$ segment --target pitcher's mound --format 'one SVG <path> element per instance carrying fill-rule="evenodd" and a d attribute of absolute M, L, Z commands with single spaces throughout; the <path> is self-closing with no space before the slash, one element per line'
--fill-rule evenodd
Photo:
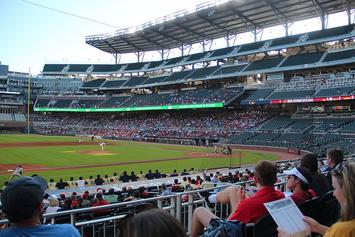
<path fill-rule="evenodd" d="M 82 154 L 91 155 L 100 156 L 104 156 L 113 155 L 115 154 L 109 151 L 98 151 L 92 150 L 88 150 L 86 151 L 81 151 L 78 153 Z"/>

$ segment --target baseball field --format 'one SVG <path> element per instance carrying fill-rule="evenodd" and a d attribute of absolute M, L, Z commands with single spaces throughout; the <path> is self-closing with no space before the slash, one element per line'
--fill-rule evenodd
<path fill-rule="evenodd" d="M 24 169 L 24 175 L 38 174 L 48 179 L 52 178 L 57 181 L 61 178 L 68 181 L 71 176 L 78 180 L 79 175 L 86 178 L 91 175 L 95 177 L 98 174 L 111 176 L 115 172 L 119 174 L 125 171 L 138 173 L 142 170 L 145 174 L 150 168 L 154 172 L 157 168 L 160 172 L 167 173 L 171 173 L 175 168 L 179 173 L 184 169 L 190 169 L 201 170 L 207 168 L 211 168 L 236 166 L 249 164 L 253 164 L 260 160 L 266 159 L 273 160 L 283 159 L 282 154 L 261 151 L 243 150 L 233 150 L 233 155 L 230 157 L 225 155 L 220 152 L 214 153 L 213 148 L 173 145 L 98 139 L 91 140 L 90 138 L 84 138 L 79 144 L 79 137 L 44 136 L 38 135 L 6 135 L 0 135 L 0 185 L 7 181 L 16 167 L 21 164 Z M 103 147 L 98 144 L 103 142 L 107 143 Z"/>

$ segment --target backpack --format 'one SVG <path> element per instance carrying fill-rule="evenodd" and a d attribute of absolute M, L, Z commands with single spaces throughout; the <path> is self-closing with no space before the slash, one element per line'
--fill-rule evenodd
<path fill-rule="evenodd" d="M 212 219 L 209 224 L 207 228 L 207 232 L 206 232 L 201 236 L 204 237 L 242 237 L 243 235 L 243 225 L 241 222 L 237 221 L 231 221 L 219 219 Z"/>

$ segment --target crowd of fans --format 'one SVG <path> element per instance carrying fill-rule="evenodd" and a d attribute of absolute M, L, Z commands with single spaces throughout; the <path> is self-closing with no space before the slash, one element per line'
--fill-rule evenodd
<path fill-rule="evenodd" d="M 33 119 L 36 128 L 45 134 L 65 135 L 72 134 L 90 135 L 94 134 L 98 136 L 118 138 L 137 139 L 143 139 L 147 137 L 163 137 L 186 138 L 220 138 L 227 137 L 231 134 L 241 130 L 252 128 L 258 125 L 269 118 L 269 114 L 259 111 L 243 112 L 219 110 L 217 111 L 189 111 L 169 113 L 165 112 L 130 114 L 90 115 L 85 114 L 85 117 L 79 114 L 34 115 Z"/>
<path fill-rule="evenodd" d="M 151 197 L 171 195 L 175 193 L 208 188 L 213 188 L 213 191 L 203 191 L 193 198 L 205 200 L 206 208 L 202 207 L 196 208 L 193 215 L 191 236 L 199 236 L 205 226 L 211 232 L 210 224 L 219 218 L 207 208 L 214 208 L 214 203 L 230 203 L 231 213 L 227 220 L 236 220 L 242 223 L 255 223 L 268 213 L 262 203 L 284 198 L 289 196 L 297 205 L 301 205 L 309 200 L 327 195 L 334 189 L 333 194 L 340 204 L 340 208 L 337 213 L 340 220 L 337 224 L 327 223 L 328 225 L 335 224 L 330 228 L 324 225 L 321 218 L 315 220 L 313 216 L 305 218 L 312 231 L 331 236 L 352 236 L 355 232 L 354 223 L 355 219 L 354 206 L 355 164 L 351 160 L 343 161 L 343 153 L 338 148 L 328 151 L 326 162 L 318 160 L 316 156 L 312 154 L 304 155 L 300 161 L 291 161 L 278 164 L 267 161 L 261 161 L 257 163 L 253 170 L 246 169 L 242 171 L 238 170 L 223 174 L 219 172 L 211 173 L 204 172 L 200 176 L 192 170 L 179 173 L 175 170 L 170 174 L 163 174 L 158 171 L 138 174 L 125 172 L 120 175 L 109 176 L 84 179 L 80 176 L 78 180 L 71 178 L 67 181 L 60 180 L 56 184 L 53 179 L 47 184 L 50 189 L 54 188 L 61 189 L 66 188 L 66 186 L 84 188 L 88 185 L 96 185 L 97 189 L 93 192 L 85 191 L 81 193 L 75 192 L 68 196 L 62 193 L 58 196 L 50 196 L 44 193 L 45 188 L 40 188 L 43 197 L 40 201 L 40 209 L 46 213 L 60 212 L 78 208 L 103 206 L 114 203 L 132 201 Z M 22 191 L 30 186 L 32 191 L 21 204 L 19 208 L 27 210 L 25 206 L 34 202 L 30 197 L 33 193 L 33 188 L 38 182 L 43 183 L 43 178 L 36 176 L 31 177 L 21 177 L 8 183 L 1 194 L 2 210 L 13 224 L 14 228 L 6 228 L 0 232 L 0 236 L 11 236 L 6 234 L 12 231 L 23 218 L 33 218 L 33 215 L 23 215 L 16 213 L 11 205 L 17 205 L 19 196 L 18 192 L 20 186 Z M 157 179 L 168 176 L 176 178 L 172 184 L 163 183 L 158 187 L 148 187 L 142 186 L 136 189 L 129 187 L 124 187 L 120 190 L 112 188 L 105 190 L 99 186 L 108 183 L 135 181 L 141 179 Z M 97 218 L 118 214 L 111 209 L 97 209 L 91 211 L 86 217 Z M 62 217 L 45 218 L 44 223 L 62 223 Z M 286 180 L 286 189 L 278 189 L 279 186 L 275 184 Z M 64 231 L 76 233 L 76 230 L 64 224 Z M 284 231 L 280 229 L 279 236 L 284 237 L 290 236 Z M 182 195 L 182 201 L 188 201 L 188 195 Z M 233 185 L 223 188 L 223 186 L 242 182 L 242 185 Z M 320 169 L 328 172 L 326 176 L 319 172 Z M 156 215 L 165 215 L 155 209 Z M 148 210 L 145 215 L 149 215 L 153 210 Z M 133 226 L 125 227 L 132 231 Z M 38 209 L 34 208 L 33 212 L 37 213 Z"/>

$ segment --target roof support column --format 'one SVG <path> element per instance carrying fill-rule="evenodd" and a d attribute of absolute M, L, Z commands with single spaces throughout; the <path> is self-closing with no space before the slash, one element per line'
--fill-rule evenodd
<path fill-rule="evenodd" d="M 263 29 L 260 29 L 256 27 L 258 26 L 254 25 L 254 30 L 253 28 L 252 33 L 254 36 L 254 42 L 255 42 L 259 41 L 257 40 L 257 36 L 261 33 L 261 39 L 262 37 Z"/>
<path fill-rule="evenodd" d="M 321 29 L 323 30 L 327 28 L 328 22 L 328 15 L 323 11 L 321 11 L 320 19 L 321 21 Z"/>
<path fill-rule="evenodd" d="M 137 57 L 137 61 L 138 63 L 143 61 L 145 53 L 146 52 L 142 52 L 138 51 L 135 53 Z"/>
<path fill-rule="evenodd" d="M 206 47 L 209 46 L 209 50 L 210 50 L 212 46 L 213 40 L 209 40 L 203 39 L 203 40 L 200 44 L 202 45 L 203 51 L 204 53 L 206 51 Z"/>
<path fill-rule="evenodd" d="M 283 24 L 283 25 L 285 29 L 285 36 L 289 36 L 289 30 L 293 23 L 290 23 L 286 18 L 285 24 Z"/>
<path fill-rule="evenodd" d="M 351 23 L 351 11 L 350 4 L 348 4 L 346 12 L 347 12 L 348 21 L 348 25 L 352 24 Z"/>
<path fill-rule="evenodd" d="M 164 59 L 168 58 L 169 54 L 170 54 L 170 50 L 169 49 L 165 50 L 163 49 L 159 51 L 158 51 L 161 56 L 161 60 L 166 60 Z"/>
<path fill-rule="evenodd" d="M 115 64 L 119 64 L 121 58 L 121 54 L 119 54 L 116 52 L 111 54 L 113 55 L 113 56 L 115 60 Z"/>
<path fill-rule="evenodd" d="M 225 37 L 224 38 L 226 42 L 226 46 L 229 47 L 231 46 L 231 45 L 230 41 L 233 40 L 232 47 L 233 45 L 234 47 L 237 36 L 237 34 L 231 34 L 228 32 L 227 31 L 227 36 Z"/>
<path fill-rule="evenodd" d="M 179 49 L 181 53 L 182 58 L 184 55 L 185 57 L 185 50 L 189 49 L 188 50 L 187 54 L 190 54 L 192 46 L 191 44 L 186 45 L 185 46 L 182 42 L 181 47 L 179 47 Z"/>

